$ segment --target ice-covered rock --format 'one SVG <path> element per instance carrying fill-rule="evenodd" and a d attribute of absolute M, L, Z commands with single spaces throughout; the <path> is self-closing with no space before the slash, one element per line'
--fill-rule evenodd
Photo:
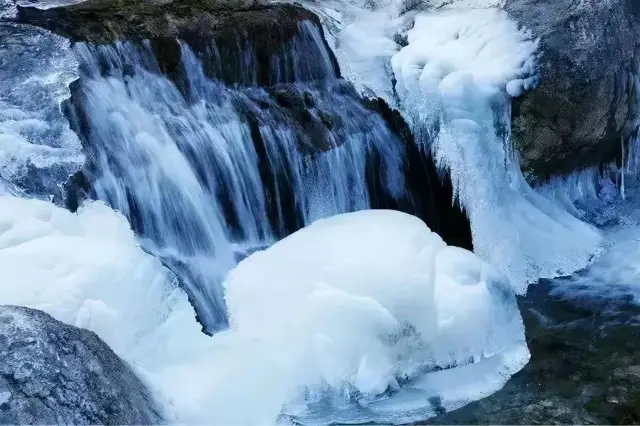
<path fill-rule="evenodd" d="M 17 306 L 0 306 L 0 424 L 157 424 L 163 421 L 159 410 L 146 387 L 128 366 L 94 333 L 62 323 L 41 311 Z M 12 284 L 4 282 L 5 287 Z"/>
<path fill-rule="evenodd" d="M 422 12 L 415 17 L 415 25 L 407 34 L 407 45 L 391 59 L 402 109 L 425 148 L 434 152 L 440 166 L 449 172 L 462 205 L 466 207 L 472 227 L 475 252 L 507 275 L 518 292 L 523 292 L 528 284 L 540 278 L 570 273 L 586 264 L 601 242 L 598 231 L 569 214 L 563 205 L 540 196 L 524 180 L 511 145 L 511 97 L 537 86 L 538 42 L 502 10 L 496 8 L 464 9 L 451 8 L 435 12 Z"/>
<path fill-rule="evenodd" d="M 232 331 L 262 346 L 262 354 L 285 366 L 292 381 L 304 396 L 285 406 L 284 414 L 305 422 L 379 422 L 405 423 L 433 416 L 439 408 L 451 409 L 501 388 L 508 377 L 523 366 L 528 358 L 520 316 L 512 289 L 505 277 L 466 250 L 448 246 L 417 218 L 394 211 L 371 210 L 340 215 L 314 223 L 261 252 L 254 253 L 232 270 L 225 284 Z M 434 398 L 439 401 L 440 408 L 429 401 Z"/>
<path fill-rule="evenodd" d="M 9 23 L 0 23 L 0 38 L 4 42 L 0 47 L 0 143 L 0 177 L 33 195 L 45 198 L 61 195 L 59 185 L 65 183 L 69 176 L 81 168 L 84 160 L 79 139 L 71 129 L 61 110 L 60 103 L 70 96 L 68 84 L 77 78 L 77 64 L 67 40 L 39 28 Z"/>

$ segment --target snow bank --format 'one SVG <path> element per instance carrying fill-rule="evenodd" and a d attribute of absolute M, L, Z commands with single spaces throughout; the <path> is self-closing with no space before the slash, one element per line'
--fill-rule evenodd
<path fill-rule="evenodd" d="M 503 385 L 507 378 L 525 364 L 528 358 L 520 316 L 513 294 L 505 278 L 470 252 L 446 245 L 437 234 L 433 233 L 417 218 L 397 212 L 376 210 L 345 214 L 319 221 L 297 232 L 264 251 L 253 254 L 231 271 L 225 285 L 232 331 L 263 346 L 263 356 L 268 353 L 286 370 L 298 389 L 305 389 L 304 396 L 285 406 L 285 414 L 306 423 L 345 422 L 382 422 L 405 423 L 431 417 L 435 411 L 428 398 L 439 397 L 444 407 L 449 409 L 491 393 Z M 481 377 L 483 386 L 468 386 Z M 459 367 L 467 364 L 466 373 L 459 373 Z"/>
<path fill-rule="evenodd" d="M 96 331 L 121 357 L 130 362 L 155 393 L 170 423 L 233 424 L 270 424 L 282 413 L 313 423 L 339 419 L 374 419 L 396 423 L 426 418 L 435 412 L 427 397 L 439 396 L 444 407 L 453 408 L 496 390 L 529 359 L 521 322 L 513 295 L 503 277 L 467 251 L 448 247 L 419 220 L 395 211 L 369 211 L 343 215 L 315 223 L 262 252 L 251 255 L 232 272 L 225 284 L 233 328 L 210 338 L 201 333 L 185 295 L 176 285 L 174 277 L 155 259 L 141 250 L 124 218 L 101 202 L 87 203 L 76 215 L 41 201 L 0 195 L 0 267 L 5 285 L 0 288 L 0 303 L 24 305 L 44 310 L 64 322 Z M 325 402 L 325 411 L 314 408 Z"/>

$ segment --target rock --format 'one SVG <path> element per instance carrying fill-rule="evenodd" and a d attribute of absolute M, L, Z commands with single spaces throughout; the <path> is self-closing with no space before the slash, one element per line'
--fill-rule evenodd
<path fill-rule="evenodd" d="M 283 115 L 283 125 L 290 125 L 292 130 L 296 133 L 300 152 L 312 154 L 329 150 L 347 141 L 343 136 L 340 111 L 327 111 L 321 110 L 317 107 L 325 103 L 331 107 L 330 99 L 338 99 L 339 93 L 332 96 L 338 89 L 329 87 L 321 91 L 316 91 L 312 94 L 295 85 L 280 85 L 269 89 L 268 91 L 277 104 Z M 336 122 L 336 131 L 332 133 L 333 128 Z M 325 94 L 324 90 L 331 91 Z M 358 98 L 354 97 L 356 103 Z"/>
<path fill-rule="evenodd" d="M 638 89 L 635 79 L 639 72 L 640 22 L 640 3 L 634 0 L 507 0 L 505 7 L 509 14 L 541 40 L 541 86 L 515 100 L 513 110 L 513 139 L 520 153 L 523 171 L 543 179 L 548 176 L 586 167 L 610 160 L 620 152 L 620 138 L 626 138 L 638 123 L 638 103 L 635 95 Z"/>
<path fill-rule="evenodd" d="M 54 319 L 46 313 L 25 307 L 9 306 L 0 306 L 0 424 L 157 424 L 162 422 L 162 418 L 147 389 L 128 366 L 93 332 L 67 325 Z"/>
<path fill-rule="evenodd" d="M 293 82 L 295 71 L 295 58 L 290 57 L 287 46 L 295 37 L 301 35 L 300 26 L 307 21 L 321 30 L 320 22 L 316 15 L 300 6 L 285 4 L 264 5 L 250 0 L 196 0 L 187 2 L 176 0 L 157 1 L 131 0 L 88 0 L 78 4 L 45 9 L 30 7 L 18 7 L 18 21 L 42 27 L 76 42 L 86 42 L 106 44 L 116 41 L 139 42 L 149 40 L 162 72 L 179 81 L 180 65 L 180 47 L 178 39 L 184 40 L 204 61 L 207 74 L 231 84 L 256 85 L 266 86 L 278 83 Z M 339 75 L 337 63 L 334 59 L 333 71 Z"/>

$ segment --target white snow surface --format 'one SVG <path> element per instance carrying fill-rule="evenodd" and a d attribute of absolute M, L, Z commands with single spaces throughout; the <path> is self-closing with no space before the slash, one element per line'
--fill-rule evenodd
<path fill-rule="evenodd" d="M 528 359 L 521 320 L 513 292 L 504 276 L 466 250 L 448 246 L 416 217 L 393 211 L 369 210 L 335 216 L 315 223 L 241 262 L 228 276 L 226 288 L 232 330 L 264 345 L 264 354 L 277 354 L 275 359 L 299 387 L 306 386 L 306 396 L 285 407 L 285 413 L 306 423 L 357 422 L 407 423 L 435 415 L 428 398 L 440 395 L 444 408 L 451 409 L 499 389 L 510 375 L 521 368 Z M 460 367 L 433 373 L 436 369 L 466 365 L 466 373 L 460 373 Z"/>
<path fill-rule="evenodd" d="M 447 246 L 418 219 L 393 211 L 362 211 L 322 220 L 245 259 L 227 278 L 226 298 L 231 318 L 231 330 L 208 337 L 202 333 L 186 296 L 160 262 L 140 249 L 124 217 L 101 202 L 88 202 L 76 215 L 42 201 L 0 194 L 0 266 L 5 284 L 0 289 L 0 303 L 37 307 L 67 323 L 93 330 L 135 369 L 155 393 L 170 423 L 229 424 L 272 424 L 292 416 L 313 424 L 334 418 L 369 419 L 397 423 L 434 414 L 427 397 L 438 395 L 446 408 L 454 408 L 495 391 L 529 360 L 522 324 L 512 291 L 504 277 L 470 252 Z M 311 406 L 329 393 L 341 410 L 319 411 Z M 459 367 L 432 372 L 434 367 L 454 367 Z"/>

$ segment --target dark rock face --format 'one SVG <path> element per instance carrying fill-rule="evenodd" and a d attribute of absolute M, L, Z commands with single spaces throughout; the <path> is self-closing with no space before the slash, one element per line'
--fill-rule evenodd
<path fill-rule="evenodd" d="M 248 0 L 149 1 L 135 0 L 89 0 L 78 4 L 53 8 L 44 10 L 32 7 L 18 7 L 18 21 L 42 27 L 73 41 L 107 44 L 117 41 L 138 41 L 149 40 L 162 72 L 177 80 L 180 67 L 180 49 L 178 39 L 185 41 L 205 62 L 206 70 L 210 77 L 219 79 L 229 84 L 256 85 L 264 86 L 279 83 L 293 82 L 296 76 L 295 61 L 288 57 L 289 44 L 300 31 L 299 25 L 307 21 L 320 28 L 320 23 L 315 14 L 301 7 L 287 4 L 271 5 L 261 5 Z M 339 74 L 337 62 L 333 61 L 334 71 Z"/>
<path fill-rule="evenodd" d="M 147 389 L 126 364 L 101 340 L 92 332 L 64 324 L 40 311 L 23 307 L 9 306 L 0 306 L 0 424 L 157 424 L 163 421 Z"/>
<path fill-rule="evenodd" d="M 367 172 L 367 176 L 371 193 L 378 194 L 375 199 L 374 208 L 379 208 L 396 210 L 417 216 L 425 222 L 433 232 L 438 233 L 448 245 L 452 245 L 473 251 L 472 233 L 469 220 L 465 211 L 460 204 L 458 198 L 454 196 L 453 186 L 448 173 L 439 170 L 431 153 L 423 149 L 416 142 L 409 126 L 399 112 L 389 107 L 383 99 L 370 99 L 362 102 L 369 108 L 382 116 L 391 130 L 402 142 L 405 151 L 406 161 L 404 170 L 407 198 L 403 200 L 395 200 L 380 193 L 381 184 L 377 181 L 380 175 L 379 168 L 382 160 L 378 157 L 370 160 Z"/>
<path fill-rule="evenodd" d="M 635 0 L 508 0 L 505 7 L 511 16 L 541 39 L 541 86 L 516 100 L 513 111 L 513 139 L 521 155 L 523 170 L 541 178 L 597 164 L 611 159 L 620 151 L 621 137 L 626 138 L 637 124 L 638 104 L 636 98 L 638 88 L 634 76 L 638 76 L 638 49 L 640 45 L 640 8 Z"/>

